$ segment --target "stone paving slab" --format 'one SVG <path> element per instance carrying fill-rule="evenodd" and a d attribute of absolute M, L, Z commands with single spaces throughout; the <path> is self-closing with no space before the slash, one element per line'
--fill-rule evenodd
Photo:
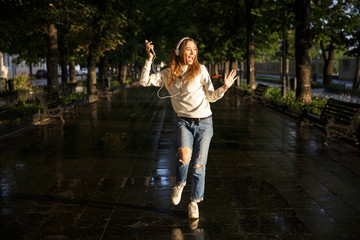
<path fill-rule="evenodd" d="M 65 126 L 56 120 L 48 121 L 0 139 L 0 239 L 166 239 L 317 239 L 360 239 L 360 174 L 359 150 L 350 143 L 342 141 L 331 141 L 328 148 L 323 148 L 323 133 L 317 128 L 305 128 L 299 131 L 299 122 L 261 104 L 242 104 L 241 100 L 229 92 L 224 99 L 212 104 L 214 120 L 214 136 L 208 158 L 205 201 L 199 204 L 200 216 L 198 221 L 187 219 L 187 206 L 191 189 L 186 186 L 180 205 L 172 206 L 170 199 L 175 173 L 176 134 L 175 130 L 176 118 L 169 100 L 158 100 L 155 88 L 133 88 L 122 90 L 109 101 L 103 100 L 80 107 L 78 118 L 66 114 Z"/>

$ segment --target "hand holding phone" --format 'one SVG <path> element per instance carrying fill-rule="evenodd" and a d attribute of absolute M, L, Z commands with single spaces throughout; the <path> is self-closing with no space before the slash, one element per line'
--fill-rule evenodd
<path fill-rule="evenodd" d="M 153 48 L 155 47 L 152 45 L 149 45 L 150 49 L 149 50 L 153 56 L 156 56 L 156 54 Z M 148 47 L 149 42 L 147 41 L 149 40 L 145 40 L 146 46 Z M 151 41 L 150 43 L 151 44 Z"/>

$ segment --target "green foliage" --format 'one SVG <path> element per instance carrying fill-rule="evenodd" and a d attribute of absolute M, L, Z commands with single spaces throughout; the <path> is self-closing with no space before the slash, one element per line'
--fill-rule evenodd
<path fill-rule="evenodd" d="M 81 92 L 79 93 L 72 93 L 65 96 L 60 96 L 61 101 L 66 104 L 66 103 L 70 103 L 75 101 L 78 100 L 85 98 L 87 94 L 85 92 Z"/>
<path fill-rule="evenodd" d="M 268 88 L 267 93 L 266 91 L 265 97 L 266 97 L 276 102 L 280 102 L 282 97 L 281 94 L 281 90 L 277 88 Z"/>
<path fill-rule="evenodd" d="M 112 88 L 116 88 L 120 87 L 120 83 L 117 81 L 111 81 L 111 86 Z"/>
<path fill-rule="evenodd" d="M 28 74 L 22 73 L 21 74 L 14 77 L 13 80 L 14 84 L 14 88 L 15 90 L 19 90 L 30 91 L 32 88 L 32 83 Z"/>
<path fill-rule="evenodd" d="M 0 92 L 5 92 L 6 90 L 6 80 L 2 79 L 1 81 L 0 79 Z"/>
<path fill-rule="evenodd" d="M 286 93 L 286 97 L 282 97 L 281 89 L 277 88 L 268 88 L 267 92 L 265 96 L 275 102 L 279 103 L 283 105 L 291 106 L 299 111 L 303 109 L 307 109 L 306 110 L 315 114 L 320 114 L 320 109 L 324 107 L 327 100 L 326 98 L 320 98 L 316 96 L 312 95 L 312 99 L 311 103 L 307 104 L 302 103 L 301 100 L 296 98 L 295 93 L 291 91 L 287 91 Z"/>
<path fill-rule="evenodd" d="M 24 59 L 29 63 L 37 61 L 41 58 L 46 58 L 48 49 L 46 44 L 49 24 L 55 24 L 58 30 L 58 42 L 60 53 L 66 55 L 66 60 L 72 59 L 85 65 L 90 52 L 99 57 L 109 53 L 109 63 L 113 66 L 135 62 L 142 62 L 146 56 L 143 40 L 148 39 L 154 42 L 157 55 L 156 61 L 167 61 L 169 53 L 175 44 L 181 37 L 188 36 L 194 38 L 199 46 L 199 60 L 204 63 L 221 62 L 225 60 L 238 60 L 243 61 L 246 57 L 246 36 L 247 30 L 251 30 L 255 39 L 255 53 L 256 61 L 271 61 L 280 60 L 282 32 L 287 29 L 288 37 L 288 57 L 293 58 L 295 49 L 294 44 L 295 33 L 294 6 L 294 0 L 239 1 L 231 0 L 223 1 L 211 0 L 192 1 L 188 0 L 172 1 L 165 1 L 129 0 L 78 1 L 68 0 L 59 0 L 55 1 L 43 0 L 23 1 L 16 0 L 12 1 L 0 1 L 0 50 L 18 55 L 17 61 Z M 334 38 L 340 47 L 345 41 L 349 49 L 356 51 L 356 41 L 359 35 L 359 1 L 328 1 L 312 1 L 313 18 L 311 25 L 314 43 L 322 39 L 327 40 Z M 316 55 L 312 54 L 313 58 L 321 56 L 319 50 L 314 48 Z M 256 20 L 254 25 L 248 23 Z M 352 56 L 357 55 L 353 52 Z"/>
<path fill-rule="evenodd" d="M 328 98 L 321 98 L 313 95 L 311 96 L 312 100 L 311 103 L 305 104 L 302 107 L 303 110 L 306 110 L 311 113 L 319 115 L 321 114 L 321 109 L 325 106 L 327 99 Z"/>
<path fill-rule="evenodd" d="M 0 118 L 3 122 L 3 120 L 7 120 L 21 118 L 27 117 L 38 112 L 38 111 L 43 109 L 40 103 L 36 102 L 29 103 L 21 102 L 15 105 L 11 105 L 5 108 L 0 114 Z"/>
<path fill-rule="evenodd" d="M 30 116 L 43 110 L 43 109 L 42 105 L 38 102 L 33 102 L 29 103 L 25 102 L 19 102 L 19 103 L 15 105 L 11 105 L 5 108 L 0 114 L 0 119 L 2 122 L 6 122 L 3 120 L 8 120 L 20 118 L 24 118 Z M 60 98 L 63 103 L 68 103 L 76 101 L 74 100 L 82 99 L 86 97 L 86 93 L 84 92 L 80 92 L 82 93 L 76 93 L 70 94 L 66 96 L 61 96 Z"/>

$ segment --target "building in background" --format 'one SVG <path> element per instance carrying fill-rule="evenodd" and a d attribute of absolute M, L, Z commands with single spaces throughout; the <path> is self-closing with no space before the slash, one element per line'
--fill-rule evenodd
<path fill-rule="evenodd" d="M 30 74 L 30 67 L 23 61 L 19 64 L 14 63 L 15 58 L 16 60 L 16 55 L 8 55 L 10 54 L 0 52 L 0 78 L 8 79 L 12 79 L 13 77 L 22 73 Z M 46 65 L 45 61 L 41 61 L 41 62 L 33 64 L 32 65 L 32 73 L 33 75 L 38 71 L 36 70 L 42 69 L 46 70 Z"/>

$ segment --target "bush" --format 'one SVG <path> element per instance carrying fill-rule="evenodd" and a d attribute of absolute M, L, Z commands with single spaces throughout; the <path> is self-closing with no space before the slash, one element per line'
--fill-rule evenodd
<path fill-rule="evenodd" d="M 117 81 L 111 81 L 111 86 L 112 88 L 116 88 L 120 87 L 120 83 Z"/>
<path fill-rule="evenodd" d="M 82 99 L 86 97 L 87 93 L 83 92 L 79 93 L 72 93 L 70 94 L 65 96 L 61 96 L 60 98 L 63 103 L 70 103 L 80 99 Z"/>
<path fill-rule="evenodd" d="M 22 73 L 19 75 L 15 76 L 13 80 L 14 82 L 14 90 L 21 90 L 28 91 L 32 90 L 32 83 L 28 74 Z"/>
<path fill-rule="evenodd" d="M 327 99 L 326 98 L 322 98 L 312 95 L 312 102 L 308 104 L 305 104 L 298 100 L 295 96 L 295 92 L 291 91 L 287 91 L 285 97 L 282 97 L 281 90 L 282 89 L 274 88 L 268 88 L 267 92 L 265 96 L 275 102 L 290 106 L 298 110 L 305 109 L 310 112 L 316 114 L 321 114 L 320 109 L 324 107 L 326 103 Z"/>
<path fill-rule="evenodd" d="M 0 82 L 0 92 L 5 92 L 6 90 L 6 80 L 5 79 L 1 79 Z"/>
<path fill-rule="evenodd" d="M 2 120 L 8 120 L 12 119 L 23 118 L 29 116 L 30 116 L 36 113 L 40 110 L 42 110 L 42 105 L 41 107 L 40 103 L 36 102 L 29 103 L 19 102 L 19 103 L 15 105 L 11 105 L 5 108 L 5 109 L 2 113 L 1 111 L 0 118 Z"/>
<path fill-rule="evenodd" d="M 328 98 L 326 97 L 322 98 L 314 95 L 311 96 L 312 100 L 310 104 L 304 104 L 296 99 L 295 96 L 295 92 L 293 92 L 287 91 L 286 96 L 287 97 L 282 97 L 281 93 L 281 89 L 275 88 L 268 88 L 267 92 L 265 96 L 270 99 L 274 102 L 281 103 L 288 106 L 292 106 L 294 108 L 298 110 L 306 110 L 311 113 L 319 115 L 321 114 L 321 109 L 324 108 Z M 358 118 L 356 124 L 356 128 L 359 135 L 360 135 L 360 118 Z"/>

